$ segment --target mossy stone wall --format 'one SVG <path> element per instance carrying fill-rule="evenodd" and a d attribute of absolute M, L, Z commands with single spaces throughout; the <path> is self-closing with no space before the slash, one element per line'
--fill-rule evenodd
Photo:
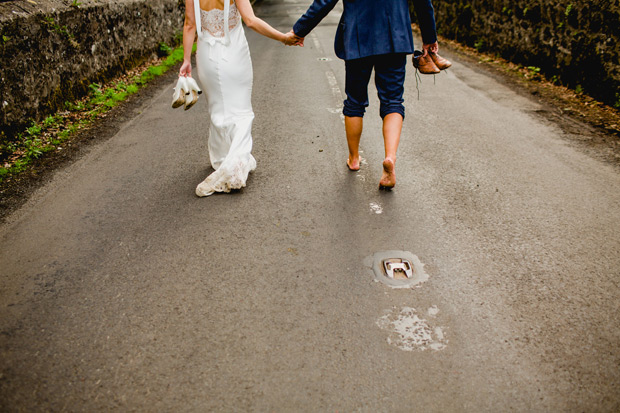
<path fill-rule="evenodd" d="M 540 68 L 547 77 L 568 86 L 579 89 L 606 103 L 620 107 L 620 0 L 445 0 L 433 0 L 438 33 L 446 38 L 453 39 L 486 52 L 494 53 L 512 62 Z"/>
<path fill-rule="evenodd" d="M 132 67 L 157 53 L 160 43 L 172 44 L 181 31 L 184 17 L 183 1 L 175 0 L 50 0 L 0 1 L 0 111 L 1 131 L 8 140 L 33 119 L 38 120 L 64 107 L 64 103 L 87 94 L 89 84 L 105 80 Z"/>

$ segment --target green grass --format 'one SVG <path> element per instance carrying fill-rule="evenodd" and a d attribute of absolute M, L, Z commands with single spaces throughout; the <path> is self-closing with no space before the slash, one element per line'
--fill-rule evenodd
<path fill-rule="evenodd" d="M 181 46 L 174 49 L 162 44 L 159 50 L 165 50 L 169 55 L 158 64 L 150 67 L 134 78 L 129 82 L 118 81 L 105 85 L 94 83 L 89 85 L 89 93 L 86 98 L 75 102 L 65 102 L 65 110 L 50 116 L 39 122 L 33 122 L 12 141 L 0 145 L 0 183 L 6 179 L 27 170 L 32 163 L 46 154 L 57 150 L 74 136 L 76 132 L 88 126 L 102 114 L 117 106 L 155 78 L 162 75 L 179 62 L 183 60 L 183 50 Z"/>

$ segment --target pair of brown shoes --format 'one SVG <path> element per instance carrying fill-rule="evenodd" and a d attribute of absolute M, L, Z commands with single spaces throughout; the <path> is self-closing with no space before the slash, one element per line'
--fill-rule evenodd
<path fill-rule="evenodd" d="M 452 64 L 451 62 L 435 53 L 429 51 L 427 55 L 423 57 L 423 52 L 416 50 L 413 56 L 413 63 L 414 67 L 418 69 L 422 74 L 436 74 L 443 70 L 449 68 Z"/>

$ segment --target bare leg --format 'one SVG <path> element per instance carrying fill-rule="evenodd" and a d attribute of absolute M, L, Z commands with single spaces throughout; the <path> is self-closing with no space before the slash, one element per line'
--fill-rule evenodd
<path fill-rule="evenodd" d="M 403 117 L 398 113 L 390 113 L 384 117 L 383 124 L 383 130 L 385 150 L 385 158 L 383 162 L 383 171 L 379 186 L 382 188 L 390 189 L 395 186 L 396 181 L 395 172 L 396 153 L 398 148 L 403 122 Z"/>
<path fill-rule="evenodd" d="M 349 153 L 347 164 L 350 170 L 355 171 L 360 170 L 360 162 L 359 147 L 363 126 L 363 117 L 351 117 L 345 116 L 345 128 Z"/>

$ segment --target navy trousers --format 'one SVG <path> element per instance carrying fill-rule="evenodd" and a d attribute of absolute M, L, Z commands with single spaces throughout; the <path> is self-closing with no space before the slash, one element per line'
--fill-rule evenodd
<path fill-rule="evenodd" d="M 406 67 L 406 54 L 387 54 L 371 56 L 358 59 L 346 60 L 345 65 L 346 72 L 345 89 L 347 98 L 344 102 L 343 115 L 350 117 L 364 117 L 365 109 L 369 104 L 368 97 L 368 84 L 374 67 L 375 75 L 375 82 L 380 102 L 380 113 L 381 119 L 391 113 L 399 113 L 404 119 L 405 113 L 403 96 Z"/>

